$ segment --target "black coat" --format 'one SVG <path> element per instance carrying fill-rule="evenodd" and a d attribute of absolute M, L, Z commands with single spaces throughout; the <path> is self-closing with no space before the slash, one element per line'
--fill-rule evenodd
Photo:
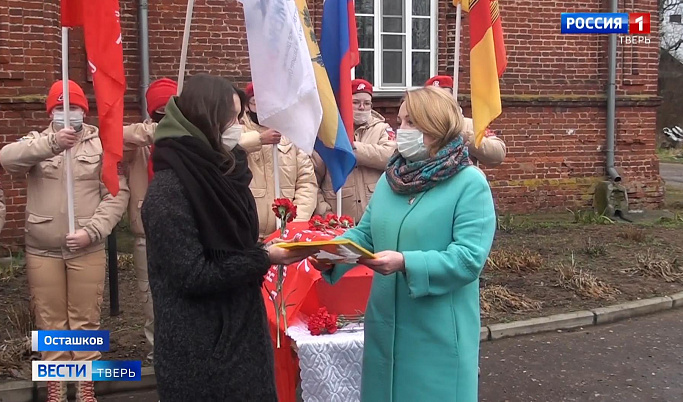
<path fill-rule="evenodd" d="M 272 345 L 267 326 L 267 318 L 260 288 L 263 278 L 270 265 L 267 253 L 262 247 L 257 247 L 227 256 L 224 260 L 212 262 L 205 259 L 193 213 L 184 188 L 173 170 L 158 171 L 149 188 L 142 210 L 142 217 L 147 240 L 149 279 L 154 303 L 155 325 L 154 362 L 160 400 L 164 402 L 255 401 L 262 402 L 277 401 L 274 377 L 274 365 Z"/>

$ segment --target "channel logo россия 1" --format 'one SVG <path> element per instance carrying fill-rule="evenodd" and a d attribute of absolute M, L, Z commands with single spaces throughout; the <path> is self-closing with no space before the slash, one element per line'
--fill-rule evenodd
<path fill-rule="evenodd" d="M 650 33 L 650 13 L 561 13 L 561 34 L 622 34 L 641 35 Z"/>

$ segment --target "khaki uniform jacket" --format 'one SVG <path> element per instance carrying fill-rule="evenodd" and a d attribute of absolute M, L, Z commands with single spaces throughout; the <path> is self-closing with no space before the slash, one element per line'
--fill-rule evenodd
<path fill-rule="evenodd" d="M 375 189 L 376 183 L 384 172 L 389 159 L 394 153 L 396 149 L 396 144 L 392 128 L 379 113 L 372 111 L 371 117 L 368 123 L 356 128 L 354 135 L 355 139 L 355 153 L 357 161 L 357 165 L 348 178 L 342 189 L 342 214 L 351 216 L 355 222 L 359 222 Z M 336 209 L 336 195 L 333 189 L 331 177 L 319 155 L 314 153 L 313 160 L 320 189 L 318 197 L 318 206 L 316 212 L 321 215 L 331 212 L 337 213 Z"/>
<path fill-rule="evenodd" d="M 503 161 L 506 155 L 506 145 L 501 139 L 495 136 L 484 137 L 479 148 L 476 148 L 474 144 L 475 141 L 473 125 L 473 120 L 470 118 L 464 118 L 465 122 L 465 128 L 463 131 L 463 139 L 465 143 L 469 143 L 468 151 L 471 159 L 476 163 L 477 161 L 487 167 L 494 167 L 500 165 Z"/>
<path fill-rule="evenodd" d="M 272 210 L 272 204 L 275 198 L 275 184 L 273 174 L 273 145 L 261 145 L 259 133 L 267 129 L 245 119 L 244 131 L 239 143 L 248 153 L 248 163 L 253 176 L 250 188 L 255 199 L 259 217 L 259 234 L 263 239 L 277 230 L 276 218 Z M 281 143 L 277 145 L 280 176 L 280 185 L 282 197 L 290 199 L 297 207 L 297 217 L 295 221 L 309 221 L 316 208 L 318 189 L 313 165 L 309 156 L 297 147 L 287 138 L 282 137 Z"/>
<path fill-rule="evenodd" d="M 104 249 L 104 241 L 121 218 L 129 199 L 129 192 L 124 176 L 119 176 L 120 192 L 115 198 L 111 196 L 101 180 L 101 174 L 103 150 L 97 127 L 84 124 L 80 140 L 72 149 L 74 188 L 75 229 L 84 229 L 90 236 L 92 243 L 89 247 L 72 253 L 66 247 L 66 236 L 69 230 L 66 187 L 66 172 L 64 168 L 64 153 L 59 151 L 52 126 L 41 133 L 32 132 L 19 141 L 5 146 L 0 152 L 0 162 L 6 171 L 14 175 L 27 175 L 26 234 L 26 253 L 55 258 L 70 259 Z"/>
<path fill-rule="evenodd" d="M 141 217 L 141 212 L 142 204 L 146 195 L 149 184 L 148 164 L 151 156 L 150 148 L 153 143 L 153 138 L 157 123 L 148 120 L 143 123 L 132 124 L 124 127 L 123 132 L 124 141 L 123 168 L 127 179 L 130 192 L 130 199 L 128 205 L 128 213 L 131 231 L 136 237 L 144 237 L 144 230 Z"/>
<path fill-rule="evenodd" d="M 4 193 L 2 189 L 0 189 L 0 232 L 2 229 L 6 221 L 6 201 L 4 195 Z"/>

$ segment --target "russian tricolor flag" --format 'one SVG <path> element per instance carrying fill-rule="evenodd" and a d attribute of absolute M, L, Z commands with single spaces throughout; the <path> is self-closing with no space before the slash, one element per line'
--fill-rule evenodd
<path fill-rule="evenodd" d="M 314 147 L 325 163 L 331 175 L 334 189 L 338 191 L 344 184 L 348 176 L 354 168 L 356 161 L 351 144 L 354 140 L 353 117 L 351 85 L 351 69 L 357 65 L 359 61 L 357 34 L 353 0 L 325 0 L 323 11 L 321 42 L 321 55 L 337 105 L 330 105 L 321 95 L 321 102 L 325 113 L 330 112 L 333 106 L 338 106 L 338 116 L 336 124 L 325 127 L 324 121 Z"/>

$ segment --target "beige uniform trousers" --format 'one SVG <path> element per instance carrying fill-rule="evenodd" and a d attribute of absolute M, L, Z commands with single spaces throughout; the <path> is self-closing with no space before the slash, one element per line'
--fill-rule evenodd
<path fill-rule="evenodd" d="M 152 347 L 152 351 L 148 355 L 148 360 L 153 360 L 154 330 L 154 317 L 152 296 L 148 278 L 148 270 L 146 248 L 146 238 L 142 236 L 136 236 L 135 239 L 133 253 L 133 258 L 136 271 L 136 279 L 138 284 L 140 301 L 141 301 L 145 318 L 144 330 L 145 336 L 148 342 Z"/>
<path fill-rule="evenodd" d="M 81 256 L 65 260 L 60 258 L 48 257 L 26 254 L 26 266 L 31 298 L 31 306 L 38 330 L 100 330 L 101 306 L 103 299 L 106 257 L 104 249 Z M 85 361 L 98 360 L 101 356 L 101 352 L 51 352 L 42 352 L 42 360 L 55 361 L 64 360 Z"/>

